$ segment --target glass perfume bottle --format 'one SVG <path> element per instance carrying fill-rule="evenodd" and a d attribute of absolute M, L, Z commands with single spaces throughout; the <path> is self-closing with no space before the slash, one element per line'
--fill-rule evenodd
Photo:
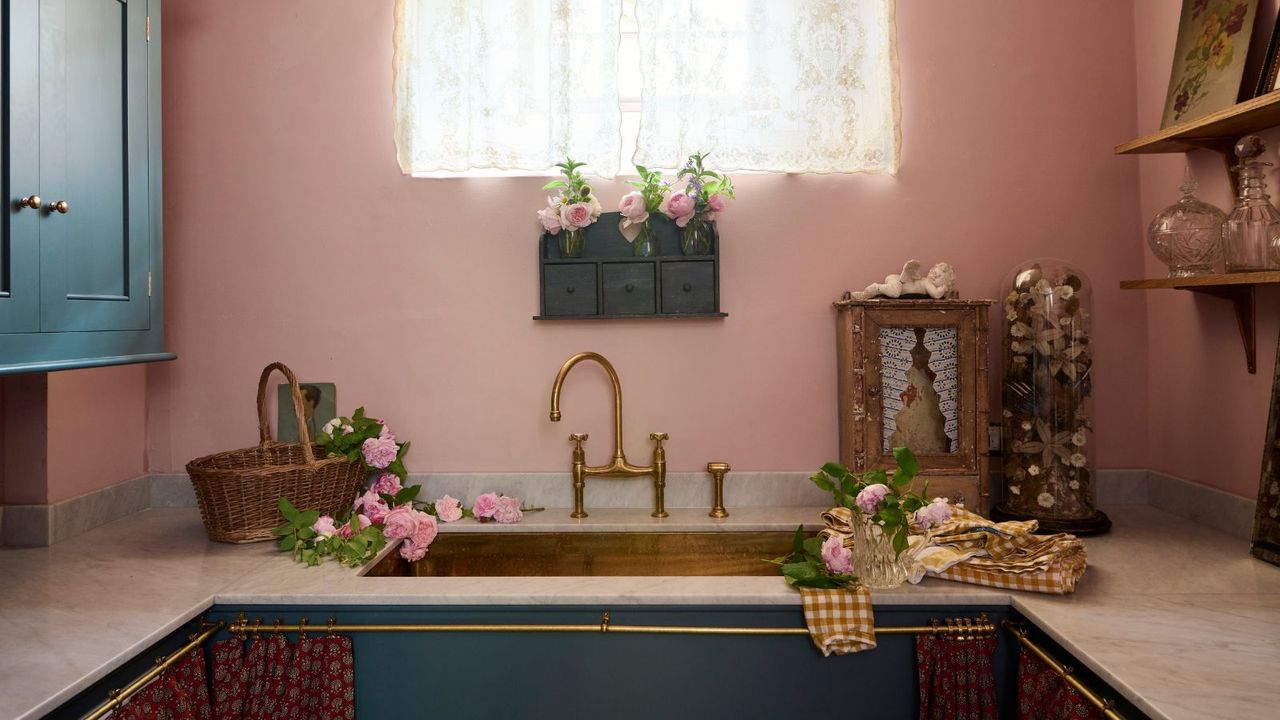
<path fill-rule="evenodd" d="M 1194 194 L 1198 186 L 1187 165 L 1181 187 L 1182 198 L 1156 215 L 1148 226 L 1148 242 L 1152 251 L 1169 269 L 1169 277 L 1174 278 L 1211 274 L 1217 270 L 1222 261 L 1222 246 L 1223 224 L 1227 216 L 1221 209 L 1201 201 Z"/>
<path fill-rule="evenodd" d="M 1239 174 L 1239 194 L 1235 207 L 1223 226 L 1223 250 L 1227 272 L 1249 272 L 1266 270 L 1269 266 L 1269 250 L 1280 237 L 1280 213 L 1270 202 L 1265 183 L 1265 171 L 1271 164 L 1257 159 L 1265 150 L 1265 143 L 1257 135 L 1249 135 L 1236 142 L 1235 153 L 1240 160 L 1236 168 Z"/>

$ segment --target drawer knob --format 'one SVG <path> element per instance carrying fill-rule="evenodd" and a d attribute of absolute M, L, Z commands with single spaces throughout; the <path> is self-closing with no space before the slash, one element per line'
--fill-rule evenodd
<path fill-rule="evenodd" d="M 625 291 L 629 293 L 634 291 L 634 285 L 630 283 L 629 283 L 625 285 Z"/>
<path fill-rule="evenodd" d="M 59 201 L 49 203 L 48 208 L 50 213 L 56 212 L 60 214 L 67 214 L 69 211 L 69 204 L 64 199 Z"/>
<path fill-rule="evenodd" d="M 690 292 L 692 289 L 692 285 L 689 283 L 684 283 L 683 286 L 683 291 L 686 292 Z"/>
<path fill-rule="evenodd" d="M 569 294 L 573 294 L 576 290 L 575 286 L 567 286 L 565 291 Z"/>
<path fill-rule="evenodd" d="M 18 208 L 20 209 L 24 208 L 39 209 L 42 203 L 40 196 L 36 195 L 29 196 L 23 197 L 18 201 Z"/>

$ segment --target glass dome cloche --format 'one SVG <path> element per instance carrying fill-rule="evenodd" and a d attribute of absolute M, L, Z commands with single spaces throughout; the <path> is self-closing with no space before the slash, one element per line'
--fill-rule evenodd
<path fill-rule="evenodd" d="M 1004 498 L 992 513 L 996 520 L 1037 520 L 1041 532 L 1068 532 L 1080 535 L 1107 532 L 1111 522 L 1096 506 L 1096 450 L 1092 393 L 1093 338 L 1091 328 L 1091 284 L 1086 274 L 1062 260 L 1043 258 L 1020 264 L 1008 275 L 1002 287 L 1004 371 L 1002 391 Z"/>
<path fill-rule="evenodd" d="M 1149 246 L 1156 257 L 1169 268 L 1169 278 L 1183 278 L 1211 274 L 1220 270 L 1223 258 L 1222 245 L 1222 229 L 1227 217 L 1222 210 L 1195 197 L 1198 186 L 1187 165 L 1184 181 L 1180 187 L 1183 196 L 1172 205 L 1159 212 L 1150 223 L 1147 233 Z"/>

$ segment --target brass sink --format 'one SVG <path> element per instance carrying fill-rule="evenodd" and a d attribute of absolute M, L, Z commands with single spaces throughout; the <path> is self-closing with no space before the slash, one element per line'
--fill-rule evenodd
<path fill-rule="evenodd" d="M 763 561 L 790 553 L 793 532 L 597 532 L 541 533 L 506 532 L 492 533 L 440 533 L 425 558 L 416 562 L 407 562 L 394 552 L 369 571 L 366 576 L 425 576 L 448 577 L 483 576 L 710 576 L 777 575 L 778 567 Z"/>

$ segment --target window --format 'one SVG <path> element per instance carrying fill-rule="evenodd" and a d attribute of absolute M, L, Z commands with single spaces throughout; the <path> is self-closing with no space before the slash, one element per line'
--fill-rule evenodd
<path fill-rule="evenodd" d="M 607 176 L 630 170 L 631 163 L 670 168 L 695 150 L 710 150 L 719 169 L 779 172 L 896 172 L 898 159 L 898 131 L 891 0 L 397 0 L 395 40 L 396 141 L 401 169 L 414 175 L 553 174 L 553 165 L 567 155 L 587 163 L 592 173 Z"/>

